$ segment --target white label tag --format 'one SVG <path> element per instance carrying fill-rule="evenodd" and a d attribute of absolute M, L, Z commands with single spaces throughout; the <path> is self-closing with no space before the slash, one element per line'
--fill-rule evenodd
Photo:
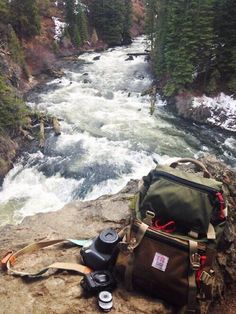
<path fill-rule="evenodd" d="M 156 252 L 152 263 L 152 267 L 153 267 L 164 272 L 166 269 L 169 259 L 170 258 L 166 256 Z"/>

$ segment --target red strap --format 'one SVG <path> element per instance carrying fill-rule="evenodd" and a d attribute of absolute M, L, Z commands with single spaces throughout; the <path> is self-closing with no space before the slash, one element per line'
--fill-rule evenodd
<path fill-rule="evenodd" d="M 222 195 L 223 194 L 219 192 L 217 193 L 216 194 L 216 195 L 218 199 L 220 205 L 219 218 L 223 220 L 224 218 L 225 220 L 225 212 L 224 214 L 225 204 L 224 199 Z"/>
<path fill-rule="evenodd" d="M 173 233 L 175 231 L 176 227 L 175 228 L 175 223 L 174 221 L 170 221 L 162 225 L 161 226 L 160 220 L 155 220 L 153 224 L 153 228 L 157 230 L 163 231 L 169 233 Z"/>
<path fill-rule="evenodd" d="M 206 261 L 206 256 L 204 255 L 203 254 L 200 258 L 200 262 L 201 266 L 196 272 L 196 282 L 198 287 L 200 287 L 200 279 L 203 269 L 204 265 L 205 267 Z"/>
<path fill-rule="evenodd" d="M 10 251 L 8 252 L 2 257 L 1 262 L 1 266 L 3 270 L 6 270 L 7 268 L 7 266 L 6 266 L 9 259 L 11 259 L 12 255 L 13 255 L 13 251 Z M 12 259 L 11 262 L 13 262 Z"/>

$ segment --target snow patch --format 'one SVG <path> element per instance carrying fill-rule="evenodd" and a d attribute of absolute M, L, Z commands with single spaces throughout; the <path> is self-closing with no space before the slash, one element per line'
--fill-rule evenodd
<path fill-rule="evenodd" d="M 67 23 L 63 22 L 60 21 L 60 18 L 54 17 L 52 17 L 53 22 L 54 20 L 55 28 L 55 33 L 54 38 L 56 41 L 60 41 L 60 40 L 63 35 L 64 30 L 67 25 Z"/>
<path fill-rule="evenodd" d="M 224 93 L 220 93 L 217 97 L 212 98 L 204 95 L 201 97 L 196 97 L 193 99 L 192 106 L 193 108 L 197 108 L 201 106 L 207 107 L 211 110 L 210 111 L 211 116 L 207 119 L 208 122 L 214 125 L 219 126 L 225 130 L 236 131 L 236 100 L 231 96 L 225 95 Z"/>

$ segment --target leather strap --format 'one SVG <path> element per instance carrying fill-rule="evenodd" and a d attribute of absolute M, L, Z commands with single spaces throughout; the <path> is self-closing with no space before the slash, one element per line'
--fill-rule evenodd
<path fill-rule="evenodd" d="M 181 159 L 180 159 L 170 164 L 170 167 L 175 168 L 176 168 L 179 163 L 186 163 L 190 162 L 197 166 L 199 169 L 203 171 L 203 176 L 206 178 L 211 178 L 211 175 L 203 163 L 195 159 L 189 158 L 183 158 Z"/>
<path fill-rule="evenodd" d="M 7 270 L 14 275 L 23 277 L 27 277 L 34 278 L 39 277 L 46 273 L 49 269 L 55 269 L 72 270 L 77 272 L 80 274 L 86 274 L 92 271 L 91 269 L 83 265 L 82 265 L 75 263 L 65 263 L 57 262 L 47 266 L 44 268 L 36 272 L 28 272 L 18 271 L 13 268 L 13 266 L 16 262 L 17 258 L 25 254 L 29 254 L 44 248 L 57 244 L 64 242 L 69 242 L 79 246 L 85 246 L 89 244 L 90 240 L 58 239 L 60 240 L 53 240 L 41 242 L 36 242 L 27 246 L 13 254 L 9 256 L 6 266 Z"/>
<path fill-rule="evenodd" d="M 140 208 L 139 210 L 140 197 L 140 193 L 139 193 L 134 197 L 136 198 L 135 203 L 135 216 L 139 219 L 141 219 Z"/>
<path fill-rule="evenodd" d="M 197 298 L 196 300 L 197 292 L 196 281 L 195 276 L 195 272 L 200 266 L 200 255 L 198 255 L 198 243 L 195 241 L 189 240 L 189 253 L 190 261 L 188 279 L 189 283 L 188 296 L 188 301 L 186 313 L 196 313 L 197 305 Z"/>
<path fill-rule="evenodd" d="M 131 238 L 130 242 L 128 246 L 129 253 L 128 262 L 126 266 L 125 273 L 125 285 L 128 291 L 132 290 L 133 288 L 132 281 L 132 277 L 134 265 L 134 261 L 135 255 L 134 250 L 138 247 L 142 240 L 145 234 L 147 229 L 148 229 L 148 225 L 147 225 L 140 221 L 135 221 L 135 224 L 138 225 L 138 230 L 135 237 Z"/>

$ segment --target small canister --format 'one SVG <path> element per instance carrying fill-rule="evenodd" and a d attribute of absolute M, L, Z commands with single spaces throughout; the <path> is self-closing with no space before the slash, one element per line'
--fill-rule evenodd
<path fill-rule="evenodd" d="M 109 291 L 101 291 L 98 296 L 98 304 L 100 309 L 105 312 L 109 312 L 112 308 L 113 304 L 113 300 L 112 295 Z"/>

